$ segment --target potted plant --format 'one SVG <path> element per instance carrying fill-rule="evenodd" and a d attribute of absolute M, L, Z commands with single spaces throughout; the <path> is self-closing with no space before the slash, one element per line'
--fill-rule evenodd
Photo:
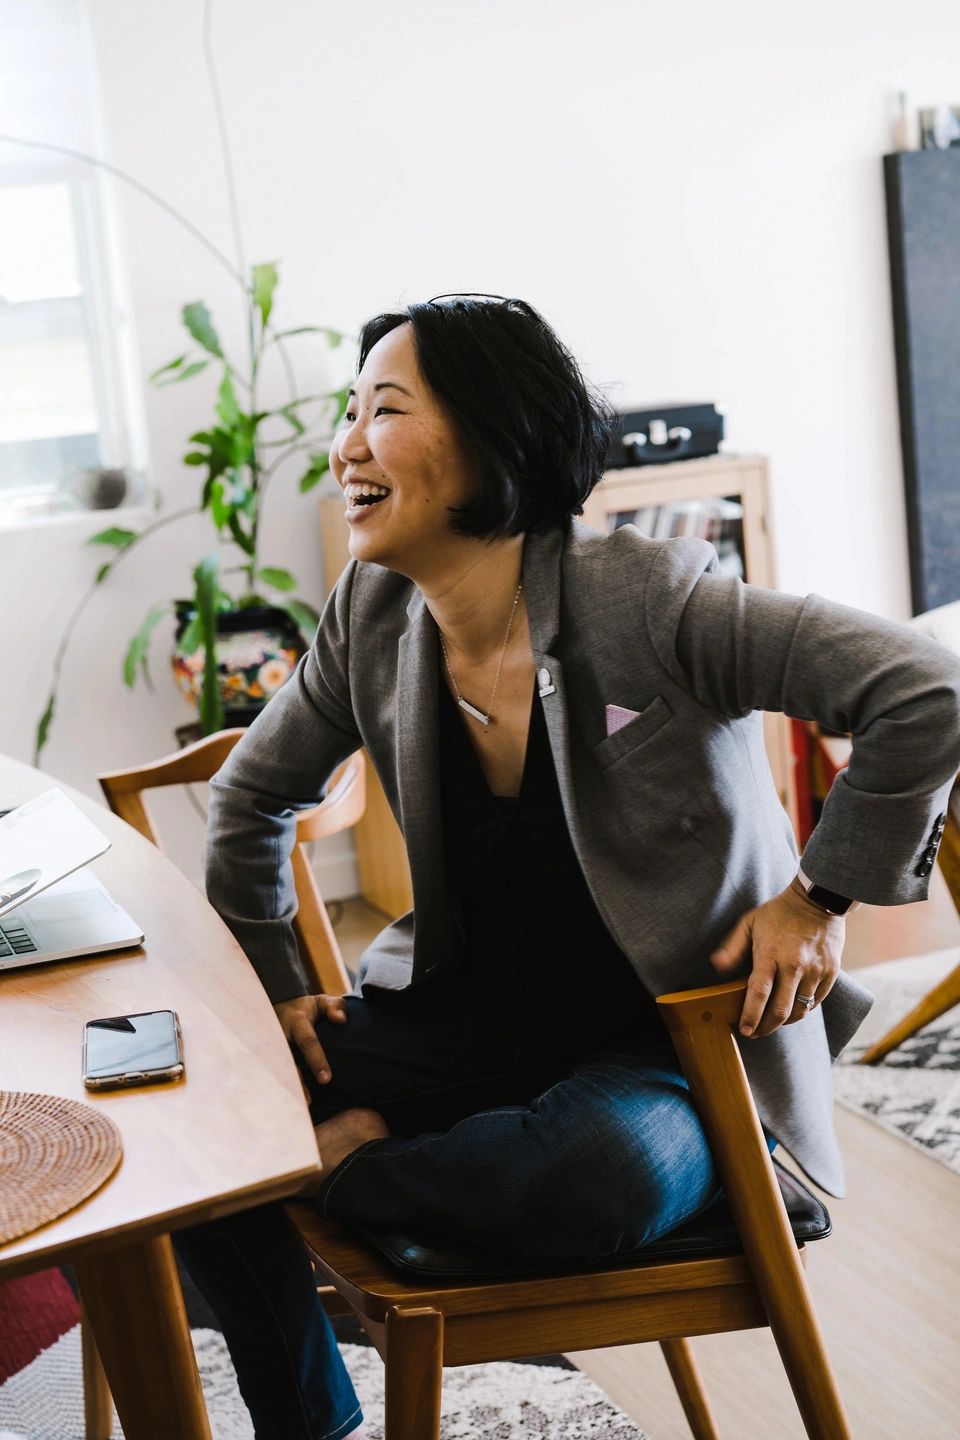
<path fill-rule="evenodd" d="M 347 389 L 300 397 L 295 392 L 292 369 L 286 365 L 292 393 L 279 407 L 259 408 L 258 383 L 266 353 L 296 335 L 316 335 L 333 349 L 346 337 L 330 327 L 307 325 L 284 331 L 270 323 L 279 272 L 275 263 L 254 264 L 245 292 L 249 363 L 242 369 L 227 358 L 207 306 L 199 300 L 182 307 L 182 321 L 194 347 L 153 372 L 149 380 L 160 387 L 185 382 L 216 365 L 222 369 L 214 415 L 207 428 L 191 433 L 183 462 L 200 473 L 199 504 L 158 518 L 138 532 L 112 525 L 86 542 L 111 550 L 68 623 L 55 661 L 52 687 L 36 733 L 35 764 L 45 746 L 54 714 L 61 662 L 74 627 L 89 600 L 134 547 L 171 522 L 202 511 L 208 513 L 215 532 L 215 546 L 193 568 L 193 595 L 160 600 L 151 605 L 129 644 L 123 663 L 123 679 L 131 689 L 141 675 L 149 685 L 148 655 L 154 631 L 162 619 L 172 613 L 176 621 L 173 669 L 180 688 L 198 704 L 200 727 L 205 735 L 229 724 L 248 723 L 286 679 L 316 628 L 318 612 L 295 593 L 297 582 L 288 569 L 266 563 L 259 547 L 263 499 L 272 476 L 290 456 L 301 456 L 306 464 L 298 483 L 301 494 L 310 491 L 327 474 L 329 440 L 347 405 Z"/>

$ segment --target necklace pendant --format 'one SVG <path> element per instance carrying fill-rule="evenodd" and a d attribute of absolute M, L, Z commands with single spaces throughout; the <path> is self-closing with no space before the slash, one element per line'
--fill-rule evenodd
<path fill-rule="evenodd" d="M 476 707 L 471 704 L 464 698 L 460 696 L 457 702 L 460 707 L 478 721 L 486 728 L 489 726 L 490 716 L 485 714 Z"/>

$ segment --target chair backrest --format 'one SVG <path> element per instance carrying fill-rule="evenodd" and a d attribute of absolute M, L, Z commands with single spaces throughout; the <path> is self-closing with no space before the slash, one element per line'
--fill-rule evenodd
<path fill-rule="evenodd" d="M 354 825 L 363 813 L 366 795 L 365 756 L 358 751 L 333 773 L 324 801 L 297 816 L 297 839 L 291 858 L 298 903 L 293 925 L 305 968 L 318 993 L 339 994 L 350 990 L 350 980 L 308 856 L 303 847 L 309 841 L 330 836 Z M 174 754 L 135 769 L 109 772 L 97 777 L 110 808 L 159 848 L 163 848 L 142 794 L 154 788 L 208 781 L 221 767 L 234 746 L 246 732 L 243 728 L 233 728 L 206 737 Z"/>

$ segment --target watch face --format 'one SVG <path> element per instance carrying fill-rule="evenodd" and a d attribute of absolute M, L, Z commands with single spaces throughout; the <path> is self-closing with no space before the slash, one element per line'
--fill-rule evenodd
<path fill-rule="evenodd" d="M 808 898 L 829 914 L 842 916 L 849 910 L 853 902 L 850 898 L 842 896 L 823 887 L 814 884 L 808 891 Z"/>

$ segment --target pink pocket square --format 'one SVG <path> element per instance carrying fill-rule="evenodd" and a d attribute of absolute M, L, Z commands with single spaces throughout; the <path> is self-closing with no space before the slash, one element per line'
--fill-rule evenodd
<path fill-rule="evenodd" d="M 607 704 L 605 708 L 606 728 L 607 737 L 611 736 L 638 717 L 640 713 L 624 707 L 616 705 Z"/>

